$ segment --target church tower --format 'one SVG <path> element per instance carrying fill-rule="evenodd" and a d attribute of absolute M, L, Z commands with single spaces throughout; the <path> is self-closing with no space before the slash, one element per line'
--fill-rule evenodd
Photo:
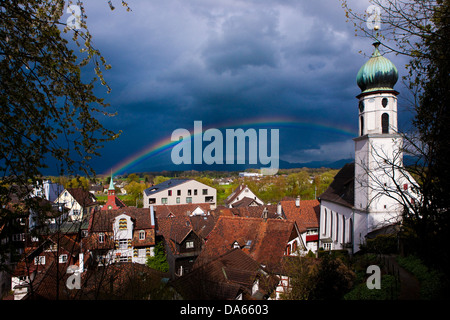
<path fill-rule="evenodd" d="M 355 110 L 358 114 L 359 132 L 358 136 L 353 139 L 355 144 L 355 161 L 347 164 L 337 173 L 329 187 L 320 196 L 320 215 L 319 238 L 320 245 L 326 250 L 338 250 L 347 249 L 353 253 L 358 252 L 367 239 L 375 237 L 379 234 L 394 233 L 401 219 L 404 208 L 403 200 L 407 197 L 411 197 L 411 202 L 420 201 L 414 192 L 411 184 L 415 184 L 414 180 L 403 167 L 403 141 L 402 136 L 398 133 L 397 120 L 397 100 L 398 92 L 393 89 L 398 79 L 398 71 L 392 62 L 382 56 L 378 48 L 381 43 L 375 42 L 372 56 L 359 70 L 356 79 L 361 92 L 357 97 L 358 101 Z"/>
<path fill-rule="evenodd" d="M 109 210 L 122 208 L 127 206 L 120 200 L 120 199 L 116 197 L 115 193 L 115 189 L 113 179 L 112 172 L 109 186 L 108 191 L 108 199 L 104 206 L 103 205 L 102 210 Z"/>
<path fill-rule="evenodd" d="M 398 79 L 398 72 L 394 64 L 389 60 L 381 55 L 378 48 L 380 43 L 375 41 L 373 55 L 360 69 L 357 75 L 357 83 L 362 92 L 357 96 L 358 102 L 359 136 L 353 139 L 355 143 L 355 168 L 354 191 L 354 204 L 355 214 L 359 215 L 360 223 L 365 224 L 368 233 L 385 225 L 397 222 L 399 215 L 399 202 L 388 192 L 396 186 L 395 178 L 399 177 L 398 170 L 402 165 L 402 136 L 398 134 L 397 119 L 397 98 L 398 92 L 393 89 Z M 355 234 L 356 238 L 360 236 L 364 238 L 365 234 Z"/>

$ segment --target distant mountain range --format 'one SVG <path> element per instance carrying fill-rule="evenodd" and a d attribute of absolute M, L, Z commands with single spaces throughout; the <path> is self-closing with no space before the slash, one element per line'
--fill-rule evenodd
<path fill-rule="evenodd" d="M 170 162 L 164 164 L 150 165 L 144 163 L 136 167 L 131 168 L 130 172 L 122 172 L 119 174 L 127 174 L 141 172 L 151 172 L 174 171 L 187 171 L 191 170 L 200 171 L 230 171 L 228 172 L 244 171 L 247 169 L 259 169 L 262 167 L 269 167 L 266 165 L 234 164 L 230 165 L 219 165 L 215 164 L 211 165 L 203 164 L 193 165 L 195 164 L 188 165 L 182 164 L 176 165 L 169 161 Z M 343 167 L 346 163 L 350 163 L 354 161 L 354 159 L 349 158 L 347 159 L 342 159 L 335 161 L 314 161 L 303 163 L 291 163 L 286 161 L 280 160 L 279 165 L 279 169 L 309 168 L 322 168 L 339 169 Z M 404 164 L 407 166 L 412 165 L 416 163 L 416 158 L 409 156 L 404 156 Z"/>
<path fill-rule="evenodd" d="M 269 167 L 266 165 L 236 164 L 222 165 L 214 164 L 210 165 L 204 164 L 193 165 L 195 164 L 188 165 L 184 164 L 176 165 L 170 162 L 165 164 L 151 165 L 147 165 L 143 164 L 131 169 L 131 172 L 121 172 L 121 174 L 129 174 L 135 172 L 150 172 L 173 171 L 187 171 L 191 170 L 200 171 L 244 171 L 247 169 L 259 169 L 262 167 Z M 355 161 L 352 159 L 342 159 L 337 161 L 315 161 L 304 163 L 291 163 L 286 161 L 280 160 L 279 169 L 308 168 L 320 168 L 322 167 L 334 169 L 339 169 L 347 163 Z"/>

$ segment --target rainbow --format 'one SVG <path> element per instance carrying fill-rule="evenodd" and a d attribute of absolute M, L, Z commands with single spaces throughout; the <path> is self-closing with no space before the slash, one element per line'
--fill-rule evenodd
<path fill-rule="evenodd" d="M 356 130 L 353 128 L 329 124 L 324 122 L 320 123 L 289 118 L 260 118 L 256 119 L 243 121 L 232 121 L 224 122 L 206 127 L 203 125 L 203 132 L 210 128 L 215 128 L 220 129 L 241 127 L 239 128 L 252 127 L 286 128 L 307 128 L 327 132 L 330 134 L 337 134 L 352 137 L 356 135 Z M 118 163 L 111 169 L 113 176 L 124 173 L 146 160 L 154 157 L 169 150 L 174 146 L 180 142 L 178 141 L 171 141 L 171 135 L 156 142 L 149 144 L 139 151 L 125 158 L 125 159 Z M 109 170 L 103 174 L 107 175 L 111 174 L 111 170 Z M 191 133 L 191 140 L 195 134 Z"/>

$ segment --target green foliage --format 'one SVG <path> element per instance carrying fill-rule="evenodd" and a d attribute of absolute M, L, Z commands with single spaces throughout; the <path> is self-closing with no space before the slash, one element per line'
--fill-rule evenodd
<path fill-rule="evenodd" d="M 81 188 L 86 191 L 90 190 L 89 189 L 90 182 L 87 178 L 78 176 L 72 179 L 65 184 L 65 188 Z"/>
<path fill-rule="evenodd" d="M 449 297 L 448 289 L 449 287 L 448 277 L 444 274 L 435 270 L 428 268 L 420 259 L 415 256 L 410 255 L 405 257 L 399 256 L 397 258 L 398 264 L 410 272 L 419 280 L 420 284 L 420 294 L 422 299 L 444 299 Z"/>
<path fill-rule="evenodd" d="M 379 235 L 372 239 L 367 239 L 365 244 L 361 245 L 361 249 L 365 252 L 375 253 L 382 254 L 393 254 L 398 252 L 398 239 L 396 235 Z"/>
<path fill-rule="evenodd" d="M 337 300 L 342 299 L 345 293 L 349 291 L 352 287 L 355 276 L 355 273 L 339 258 L 328 254 L 323 256 L 319 259 L 308 257 L 294 257 L 288 261 L 285 266 L 286 272 L 290 275 L 292 290 L 283 296 L 284 299 L 313 300 Z"/>
<path fill-rule="evenodd" d="M 322 257 L 320 265 L 318 275 L 314 292 L 313 299 L 318 300 L 339 300 L 343 298 L 344 294 L 348 292 L 352 288 L 355 277 L 355 273 L 339 258 L 335 258 L 330 255 Z"/>
<path fill-rule="evenodd" d="M 161 175 L 157 176 L 153 179 L 153 183 L 156 185 L 165 181 L 170 180 L 170 177 L 160 176 Z"/>
<path fill-rule="evenodd" d="M 128 195 L 134 200 L 142 196 L 143 191 L 150 185 L 142 183 L 141 183 L 134 181 L 133 181 L 124 187 L 127 192 L 127 196 Z"/>
<path fill-rule="evenodd" d="M 132 173 L 128 175 L 127 180 L 129 183 L 134 182 L 135 182 L 139 183 L 140 181 L 140 179 L 138 175 L 134 173 Z"/>
<path fill-rule="evenodd" d="M 266 176 L 259 179 L 244 178 L 242 182 L 248 185 L 251 190 L 262 200 L 267 203 L 270 202 L 276 202 L 285 197 L 295 197 L 299 196 L 305 200 L 317 198 L 321 193 L 323 193 L 332 181 L 338 170 L 322 169 L 308 169 L 304 168 L 297 171 L 281 175 L 271 176 Z"/>
<path fill-rule="evenodd" d="M 156 244 L 154 251 L 154 255 L 153 257 L 149 256 L 147 259 L 146 264 L 149 267 L 162 272 L 167 272 L 169 269 L 168 262 L 167 264 L 167 259 L 164 248 L 164 245 L 162 241 L 161 241 Z"/>
<path fill-rule="evenodd" d="M 163 173 L 153 178 L 153 183 L 158 184 L 172 178 L 185 178 L 194 179 L 216 189 L 217 191 L 218 205 L 223 204 L 225 200 L 238 185 L 242 183 L 247 185 L 258 197 L 266 203 L 273 203 L 279 201 L 285 197 L 295 197 L 300 195 L 302 199 L 313 199 L 323 193 L 332 181 L 338 170 L 325 168 L 315 169 L 302 168 L 300 169 L 290 169 L 282 170 L 278 175 L 272 176 L 265 176 L 259 179 L 247 178 L 238 178 L 236 173 L 227 173 L 211 171 L 201 172 L 194 171 L 178 172 L 171 172 Z M 235 177 L 235 182 L 229 185 L 220 185 L 213 179 L 223 177 Z"/>
<path fill-rule="evenodd" d="M 397 300 L 399 293 L 399 286 L 396 282 L 395 276 L 390 275 L 382 275 L 381 278 L 380 289 L 369 289 L 365 282 L 357 284 L 354 289 L 344 295 L 344 300 Z"/>
<path fill-rule="evenodd" d="M 89 83 L 82 82 L 82 69 L 92 64 L 98 78 L 105 85 L 101 69 L 109 67 L 98 50 L 92 46 L 92 38 L 83 20 L 79 31 L 65 28 L 65 0 L 55 1 L 2 1 L 0 7 L 1 34 L 0 49 L 0 77 L 1 81 L 0 118 L 0 158 L 5 160 L 0 164 L 0 172 L 9 174 L 22 181 L 40 176 L 41 170 L 46 167 L 44 163 L 47 155 L 60 161 L 60 173 L 82 171 L 88 174 L 94 173 L 89 164 L 91 157 L 99 155 L 98 150 L 104 142 L 118 137 L 115 133 L 104 128 L 99 121 L 99 115 L 113 116 L 104 110 L 108 105 L 93 93 L 95 79 Z M 76 55 L 63 33 L 72 34 L 72 43 L 77 45 L 84 54 Z M 80 2 L 83 16 L 83 8 Z"/>
<path fill-rule="evenodd" d="M 346 12 L 346 17 L 353 22 L 356 32 L 360 31 L 363 36 L 379 41 L 389 50 L 409 57 L 410 61 L 406 65 L 406 74 L 402 79 L 412 96 L 410 109 L 415 112 L 412 131 L 403 136 L 405 147 L 402 151 L 416 159 L 416 163 L 408 168 L 408 172 L 415 178 L 408 181 L 414 193 L 420 194 L 420 201 L 413 201 L 407 193 L 397 191 L 402 206 L 409 209 L 404 212 L 403 222 L 407 229 L 407 233 L 403 235 L 403 247 L 408 254 L 415 254 L 428 264 L 445 271 L 450 263 L 450 251 L 441 243 L 446 243 L 450 228 L 450 186 L 448 182 L 450 178 L 450 156 L 450 144 L 445 142 L 450 141 L 450 111 L 448 107 L 450 103 L 450 62 L 448 58 L 450 54 L 450 0 L 429 1 L 415 0 L 404 1 L 398 0 L 385 1 L 375 0 L 370 2 L 381 9 L 381 21 L 384 26 L 381 30 L 389 31 L 376 32 L 366 27 L 367 15 L 350 9 L 346 0 L 342 0 L 342 5 Z"/>
<path fill-rule="evenodd" d="M 350 291 L 344 295 L 344 300 L 397 300 L 400 292 L 400 285 L 394 276 L 385 274 L 381 275 L 380 289 L 368 289 L 367 286 L 366 281 L 368 277 L 367 270 L 368 266 L 373 265 L 381 266 L 381 262 L 376 253 L 366 253 L 364 254 L 359 254 L 352 257 L 351 262 L 352 268 L 356 275 L 354 283 L 355 284 L 351 291 Z"/>
<path fill-rule="evenodd" d="M 93 92 L 98 80 L 110 91 L 103 78 L 102 71 L 109 68 L 99 50 L 95 48 L 85 22 L 86 17 L 82 1 L 76 3 L 81 9 L 81 29 L 73 30 L 66 27 L 67 16 L 67 3 L 63 0 L 16 0 L 0 2 L 0 174 L 2 181 L 0 188 L 0 226 L 6 225 L 15 219 L 18 212 L 14 212 L 7 207 L 13 196 L 23 200 L 24 204 L 31 208 L 33 200 L 25 198 L 42 175 L 49 159 L 53 159 L 59 175 L 74 175 L 82 173 L 89 177 L 95 175 L 90 162 L 92 158 L 100 155 L 99 150 L 105 143 L 118 137 L 119 133 L 114 132 L 104 127 L 100 121 L 115 115 L 107 112 L 108 104 Z M 81 178 L 69 183 L 86 188 L 85 181 Z M 38 207 L 36 211 L 38 216 L 43 216 L 47 213 Z M 93 69 L 95 77 L 86 77 Z M 2 251 L 0 247 L 0 257 L 8 256 Z"/>

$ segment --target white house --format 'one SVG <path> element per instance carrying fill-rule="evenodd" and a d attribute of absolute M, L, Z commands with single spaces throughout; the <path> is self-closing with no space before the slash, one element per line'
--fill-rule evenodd
<path fill-rule="evenodd" d="M 403 170 L 402 138 L 397 129 L 397 92 L 393 88 L 398 78 L 397 68 L 387 59 L 381 55 L 378 49 L 379 43 L 374 43 L 375 49 L 371 57 L 360 69 L 357 76 L 357 83 L 362 92 L 357 96 L 359 103 L 359 136 L 353 139 L 355 143 L 355 162 L 345 165 L 338 173 L 329 187 L 320 197 L 320 245 L 326 249 L 349 249 L 353 252 L 359 251 L 360 246 L 369 234 L 386 228 L 400 222 L 403 207 L 400 201 L 400 192 L 410 195 L 411 191 L 410 184 L 415 181 Z"/>
<path fill-rule="evenodd" d="M 33 188 L 33 189 L 30 194 L 31 197 L 40 197 L 52 202 L 54 202 L 64 189 L 65 188 L 61 185 L 50 180 L 45 180 L 41 182 L 43 183 L 37 183 Z"/>
<path fill-rule="evenodd" d="M 143 204 L 144 208 L 148 208 L 152 205 L 172 205 L 194 203 L 194 204 L 203 203 L 210 203 L 211 209 L 215 209 L 217 202 L 216 189 L 192 179 L 172 179 L 145 189 L 143 193 Z"/>
<path fill-rule="evenodd" d="M 245 199 L 245 198 L 253 200 L 251 204 L 259 205 L 263 205 L 265 203 L 255 195 L 250 189 L 247 185 L 240 184 L 227 198 L 225 201 L 225 205 L 230 208 L 232 208 L 234 204 Z"/>
<path fill-rule="evenodd" d="M 118 262 L 131 262 L 145 264 L 148 256 L 154 256 L 155 236 L 155 218 L 153 208 L 143 208 L 126 207 L 122 208 L 95 212 L 90 222 L 89 231 L 89 235 L 84 246 L 93 252 L 97 260 L 106 264 Z"/>
<path fill-rule="evenodd" d="M 63 190 L 54 202 L 59 205 L 61 210 L 65 208 L 69 211 L 68 216 L 73 221 L 81 221 L 84 215 L 93 212 L 97 206 L 96 197 L 91 193 L 80 188 L 68 188 Z"/>

